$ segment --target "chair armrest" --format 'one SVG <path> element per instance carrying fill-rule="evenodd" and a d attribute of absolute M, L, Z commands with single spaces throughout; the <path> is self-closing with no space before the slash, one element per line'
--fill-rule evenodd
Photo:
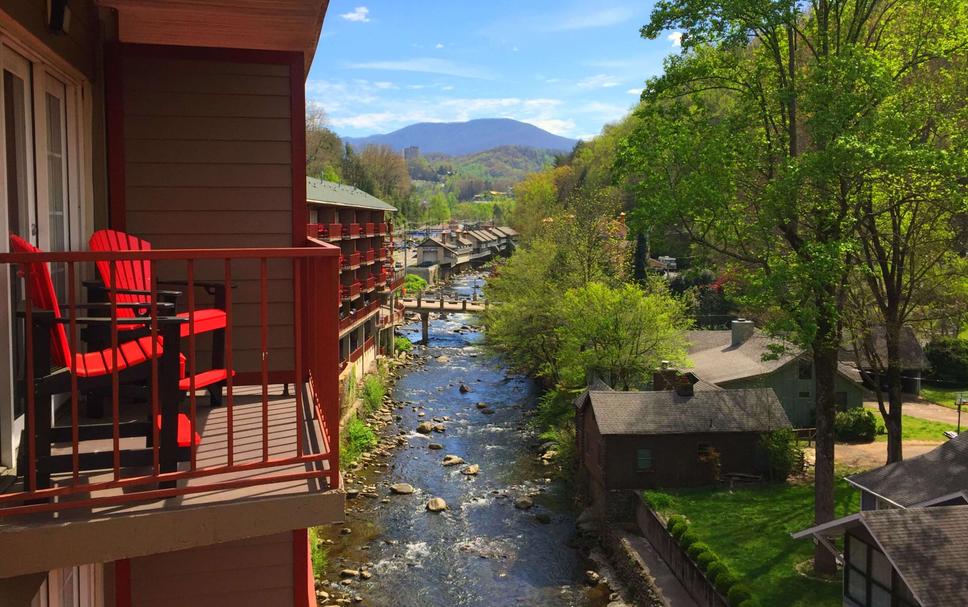
<path fill-rule="evenodd" d="M 62 309 L 66 308 L 87 309 L 110 310 L 113 305 L 109 302 L 82 302 L 84 303 L 64 304 L 59 305 Z M 131 302 L 127 303 L 119 303 L 115 304 L 117 308 L 141 310 L 142 309 L 150 309 L 151 305 L 149 302 L 140 303 Z M 174 304 L 170 302 L 159 302 L 156 302 L 157 308 L 167 311 L 174 309 Z"/>
<path fill-rule="evenodd" d="M 112 293 L 128 295 L 140 295 L 150 297 L 152 293 L 150 290 L 124 289 L 114 288 L 109 288 L 99 281 L 84 281 L 84 286 L 89 289 L 100 291 L 104 293 Z M 171 299 L 176 299 L 182 295 L 182 291 L 156 289 L 155 293 L 160 297 Z"/>
<path fill-rule="evenodd" d="M 152 323 L 152 317 L 130 317 L 116 319 L 117 325 L 146 325 Z M 81 324 L 104 325 L 111 325 L 112 319 L 104 317 L 78 317 L 73 320 Z M 157 325 L 166 325 L 187 323 L 189 319 L 176 317 L 162 316 L 156 317 Z M 53 318 L 49 320 L 54 323 L 65 324 L 71 323 L 69 318 Z"/>

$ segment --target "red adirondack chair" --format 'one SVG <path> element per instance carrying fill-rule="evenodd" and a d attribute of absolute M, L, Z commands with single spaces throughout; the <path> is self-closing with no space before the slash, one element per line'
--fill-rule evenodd
<path fill-rule="evenodd" d="M 195 335 L 213 333 L 211 369 L 195 374 L 195 389 L 208 388 L 213 406 L 221 403 L 221 389 L 230 372 L 224 368 L 224 333 L 228 319 L 224 310 L 225 300 L 225 285 L 196 281 L 195 286 L 203 288 L 215 297 L 216 308 L 197 308 L 192 316 L 192 323 L 186 322 L 181 325 L 180 334 L 183 338 L 190 336 L 193 326 Z M 96 266 L 108 297 L 125 304 L 149 305 L 152 283 L 152 273 L 151 262 L 147 260 L 96 261 Z M 89 240 L 89 246 L 92 251 L 148 251 L 152 248 L 149 242 L 121 231 L 106 229 L 94 232 Z M 157 291 L 160 298 L 175 304 L 180 291 Z M 119 318 L 132 316 L 137 313 L 136 309 L 126 306 L 116 311 Z M 168 285 L 186 285 L 184 282 L 160 281 L 156 279 L 156 283 Z M 177 313 L 178 318 L 188 321 L 191 317 L 188 312 Z M 189 381 L 183 381 L 183 390 L 190 389 Z M 182 356 L 182 367 L 186 361 Z"/>
<path fill-rule="evenodd" d="M 115 370 L 122 382 L 141 381 L 150 375 L 150 365 L 143 364 L 158 357 L 159 396 L 160 412 L 154 421 L 159 429 L 160 464 L 163 472 L 173 471 L 181 459 L 185 459 L 193 441 L 188 418 L 177 411 L 182 391 L 179 375 L 179 329 L 186 321 L 170 316 L 156 318 L 159 336 L 144 335 L 119 342 L 118 347 L 79 352 L 73 349 L 64 327 L 71 320 L 64 318 L 46 262 L 29 262 L 20 274 L 26 278 L 26 294 L 31 306 L 33 346 L 34 378 L 35 402 L 34 423 L 30 428 L 29 415 L 25 436 L 33 435 L 35 443 L 36 486 L 27 489 L 48 487 L 51 473 L 71 470 L 72 455 L 51 455 L 52 443 L 71 441 L 71 427 L 53 426 L 50 403 L 52 395 L 70 392 L 74 375 L 80 395 L 110 386 Z M 147 421 L 118 422 L 120 437 L 145 437 L 149 446 L 154 437 L 149 413 Z M 110 468 L 113 464 L 113 453 L 109 451 L 79 453 L 80 469 Z M 111 438 L 114 430 L 113 423 L 103 424 L 86 424 L 78 428 L 80 441 Z M 122 451 L 121 462 L 123 466 L 145 466 L 153 461 L 153 450 L 148 447 Z M 37 253 L 41 251 L 17 235 L 10 234 L 11 252 Z M 142 316 L 128 315 L 117 321 L 119 325 L 144 329 L 153 320 Z M 76 325 L 111 325 L 111 318 L 75 315 Z M 73 307 L 89 309 L 110 306 L 104 303 L 84 303 Z M 130 311 L 144 305 L 119 303 L 117 307 Z M 196 432 L 193 443 L 199 444 L 201 438 Z M 27 450 L 25 444 L 20 451 L 23 460 Z M 160 310 L 174 306 L 162 304 Z"/>

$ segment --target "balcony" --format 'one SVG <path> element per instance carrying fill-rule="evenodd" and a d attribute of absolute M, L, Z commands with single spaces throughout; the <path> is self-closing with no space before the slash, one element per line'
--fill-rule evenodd
<path fill-rule="evenodd" d="M 381 260 L 384 260 L 388 258 L 390 254 L 389 248 L 385 247 L 383 247 L 379 249 L 377 254 L 377 258 Z"/>
<path fill-rule="evenodd" d="M 349 255 L 341 257 L 341 268 L 344 270 L 348 270 L 358 268 L 361 264 L 361 255 L 358 251 Z"/>
<path fill-rule="evenodd" d="M 343 226 L 343 236 L 347 238 L 358 238 L 361 234 L 361 228 L 360 224 L 352 223 Z"/>
<path fill-rule="evenodd" d="M 341 299 L 346 300 L 353 300 L 361 295 L 362 284 L 358 281 L 348 285 L 341 285 L 340 291 Z"/>
<path fill-rule="evenodd" d="M 363 254 L 363 263 L 371 264 L 375 262 L 377 258 L 377 251 L 372 248 L 368 250 Z"/>
<path fill-rule="evenodd" d="M 365 234 L 370 237 L 375 236 L 377 233 L 376 223 L 366 223 L 364 228 L 365 230 Z"/>
<path fill-rule="evenodd" d="M 363 290 L 366 292 L 370 292 L 374 290 L 376 286 L 376 277 L 371 275 L 366 278 L 364 282 Z"/>
<path fill-rule="evenodd" d="M 77 562 L 96 562 L 234 538 L 235 530 L 221 527 L 227 510 L 258 521 L 259 532 L 272 533 L 290 530 L 293 520 L 284 520 L 295 500 L 337 521 L 342 509 L 339 472 L 339 410 L 337 382 L 335 292 L 337 249 L 322 243 L 320 247 L 267 249 L 200 249 L 0 254 L 0 271 L 22 270 L 27 285 L 49 267 L 69 285 L 58 314 L 29 296 L 19 305 L 25 384 L 39 387 L 26 391 L 25 436 L 21 451 L 27 466 L 0 494 L 0 543 L 17 554 L 38 554 L 37 545 L 51 544 L 42 553 L 48 556 L 69 545 Z M 134 263 L 150 272 L 149 289 L 124 299 L 104 285 L 86 292 L 78 277 L 96 276 L 95 263 L 122 269 Z M 208 386 L 222 404 L 202 390 L 216 363 L 215 351 L 221 351 L 223 367 L 234 370 Z M 93 407 L 95 365 L 88 358 L 100 359 L 104 408 Z M 11 559 L 0 568 L 0 577 L 19 574 L 38 564 Z M 225 326 L 212 332 L 204 328 L 206 314 L 215 308 L 224 313 Z M 158 289 L 159 273 L 168 279 L 179 278 L 178 292 Z M 153 524 L 178 529 L 176 534 L 143 534 L 143 529 Z M 137 359 L 126 347 L 142 340 L 151 346 Z M 52 349 L 51 327 L 64 327 L 65 338 Z M 63 403 L 50 415 L 50 394 L 63 394 Z M 94 292 L 106 293 L 114 301 L 99 303 L 91 298 Z M 138 309 L 137 315 L 121 315 L 124 309 Z M 4 524 L 13 515 L 17 524 Z"/>
<path fill-rule="evenodd" d="M 389 224 L 384 222 L 385 223 L 377 223 L 377 231 L 378 235 L 385 235 L 389 234 Z"/>
<path fill-rule="evenodd" d="M 339 330 L 341 335 L 353 328 L 365 320 L 379 309 L 380 301 L 374 301 L 352 312 L 348 315 L 339 320 Z"/>

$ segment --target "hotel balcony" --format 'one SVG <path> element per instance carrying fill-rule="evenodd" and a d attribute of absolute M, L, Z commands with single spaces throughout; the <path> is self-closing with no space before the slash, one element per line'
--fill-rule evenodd
<path fill-rule="evenodd" d="M 90 252 L 0 254 L 0 271 L 20 271 L 32 296 L 22 293 L 15 318 L 21 334 L 25 409 L 20 473 L 0 491 L 0 544 L 8 558 L 0 559 L 0 579 L 75 563 L 102 562 L 287 531 L 342 520 L 344 495 L 339 489 L 339 409 L 336 306 L 337 248 L 328 245 L 308 248 L 193 249 Z M 79 277 L 95 276 L 96 263 L 107 264 L 119 273 L 126 267 L 145 268 L 154 278 L 147 291 L 129 292 L 103 285 L 83 289 Z M 49 267 L 65 290 L 59 309 L 32 294 Z M 179 292 L 158 289 L 162 277 L 177 280 Z M 225 319 L 221 329 L 210 330 L 206 323 L 213 314 Z M 51 342 L 62 326 L 64 339 Z M 109 301 L 97 301 L 93 293 L 106 295 Z"/>

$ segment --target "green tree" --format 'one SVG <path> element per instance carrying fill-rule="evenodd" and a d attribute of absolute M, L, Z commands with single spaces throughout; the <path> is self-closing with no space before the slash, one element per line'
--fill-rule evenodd
<path fill-rule="evenodd" d="M 427 289 L 428 285 L 427 281 L 421 277 L 413 274 L 406 274 L 404 281 L 404 289 L 408 296 L 417 296 Z"/>
<path fill-rule="evenodd" d="M 647 290 L 631 283 L 613 287 L 597 282 L 567 291 L 560 307 L 561 324 L 557 329 L 560 351 L 559 355 L 564 383 L 570 386 L 582 385 L 593 373 L 617 389 L 627 390 L 641 387 L 665 359 L 681 365 L 686 363 L 684 332 L 690 326 L 687 309 L 683 300 L 672 297 L 661 278 L 649 283 Z"/>
<path fill-rule="evenodd" d="M 341 167 L 343 151 L 343 144 L 338 135 L 327 127 L 327 122 L 325 112 L 317 106 L 309 105 L 306 112 L 306 171 L 307 175 L 330 181 L 339 181 L 339 171 Z"/>
<path fill-rule="evenodd" d="M 621 161 L 626 168 L 638 167 L 635 183 L 640 215 L 677 219 L 694 240 L 726 259 L 743 274 L 747 305 L 759 309 L 773 329 L 811 352 L 815 369 L 817 427 L 814 519 L 820 524 L 833 518 L 834 385 L 850 265 L 857 247 L 856 209 L 879 130 L 870 118 L 890 97 L 892 87 L 914 76 L 930 62 L 963 48 L 964 3 L 953 0 L 819 0 L 809 3 L 792 0 L 661 0 L 641 34 L 652 39 L 671 29 L 682 32 L 683 54 L 667 60 L 664 75 L 649 82 L 643 97 L 647 107 Z M 833 572 L 835 565 L 831 554 L 820 546 L 814 554 L 817 571 Z"/>

